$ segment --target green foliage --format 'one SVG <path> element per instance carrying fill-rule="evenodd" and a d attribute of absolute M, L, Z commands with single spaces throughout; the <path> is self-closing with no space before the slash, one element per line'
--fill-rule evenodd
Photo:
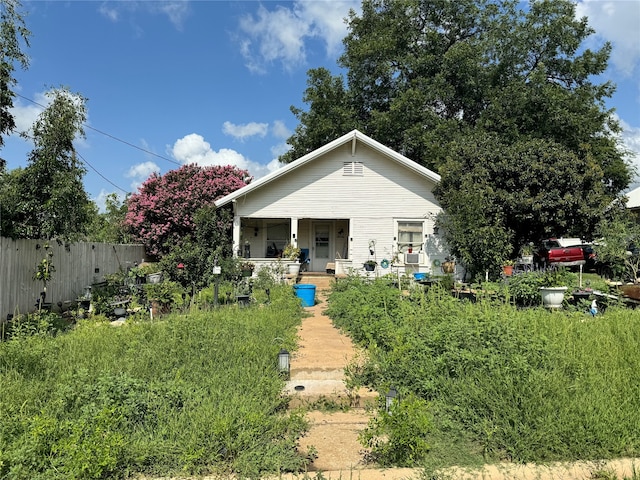
<path fill-rule="evenodd" d="M 81 162 L 76 156 L 73 144 L 74 139 L 84 136 L 83 125 L 86 119 L 85 98 L 64 88 L 52 90 L 46 94 L 51 100 L 50 104 L 38 117 L 33 125 L 30 137 L 34 143 L 34 148 L 29 155 L 27 167 L 17 170 L 10 178 L 13 183 L 7 193 L 9 224 L 3 224 L 3 235 L 15 238 L 61 238 L 72 240 L 83 238 L 89 221 L 90 203 L 82 182 L 85 170 Z"/>
<path fill-rule="evenodd" d="M 132 237 L 125 230 L 124 225 L 124 221 L 127 211 L 127 199 L 121 200 L 119 196 L 115 193 L 109 193 L 105 199 L 105 212 L 98 212 L 97 206 L 93 203 L 90 212 L 91 222 L 88 228 L 87 240 L 97 242 L 122 244 L 133 243 Z"/>
<path fill-rule="evenodd" d="M 143 286 L 148 300 L 153 302 L 157 302 L 164 305 L 168 305 L 175 302 L 180 302 L 182 294 L 186 292 L 181 285 L 176 282 L 170 281 L 164 281 L 157 283 L 148 283 Z"/>
<path fill-rule="evenodd" d="M 361 432 L 359 436 L 361 443 L 371 449 L 371 458 L 383 466 L 413 466 L 419 464 L 425 459 L 429 452 L 428 436 L 432 429 L 431 413 L 427 402 L 411 394 L 404 398 L 399 399 L 393 402 L 388 413 L 384 408 L 379 409 L 377 415 L 371 419 L 366 429 Z"/>
<path fill-rule="evenodd" d="M 541 308 L 521 309 L 504 302 L 491 302 L 481 299 L 476 303 L 459 301 L 437 287 L 426 292 L 414 291 L 409 298 L 381 282 L 368 283 L 347 279 L 331 292 L 328 311 L 336 323 L 368 350 L 363 364 L 349 372 L 359 378 L 349 381 L 379 390 L 384 397 L 387 385 L 395 385 L 405 399 L 413 396 L 429 404 L 415 426 L 401 425 L 409 431 L 427 431 L 423 441 L 432 448 L 424 461 L 436 466 L 446 466 L 447 454 L 438 459 L 432 456 L 445 450 L 465 451 L 470 461 L 500 461 L 537 462 L 630 456 L 640 454 L 640 397 L 638 393 L 640 360 L 635 352 L 640 336 L 640 316 L 636 311 L 609 306 L 605 313 L 593 320 L 582 310 L 548 312 Z M 388 443 L 381 443 L 379 448 L 391 448 L 393 435 L 389 432 Z M 429 418 L 428 428 L 419 426 Z"/>
<path fill-rule="evenodd" d="M 640 270 L 640 226 L 630 212 L 626 208 L 622 203 L 610 209 L 607 216 L 598 226 L 598 239 L 594 247 L 599 265 L 610 278 L 636 282 Z"/>
<path fill-rule="evenodd" d="M 22 46 L 28 47 L 31 33 L 25 26 L 24 17 L 20 10 L 22 4 L 17 0 L 5 0 L 0 3 L 0 148 L 4 145 L 4 135 L 11 133 L 15 128 L 15 121 L 11 110 L 13 106 L 13 99 L 15 95 L 12 89 L 17 84 L 13 74 L 16 64 L 26 70 L 29 65 L 29 59 Z M 4 166 L 0 165 L 0 174 Z"/>
<path fill-rule="evenodd" d="M 602 171 L 585 152 L 574 153 L 562 146 L 547 140 L 528 140 L 510 145 L 494 136 L 476 135 L 453 146 L 448 160 L 442 170 L 442 180 L 435 190 L 446 213 L 437 219 L 443 228 L 445 240 L 453 252 L 463 260 L 472 274 L 488 270 L 496 277 L 502 260 L 518 257 L 519 246 L 531 240 L 564 235 L 592 237 L 601 214 L 612 198 L 604 191 Z"/>
<path fill-rule="evenodd" d="M 304 469 L 308 460 L 296 452 L 296 442 L 306 426 L 301 412 L 286 412 L 286 399 L 281 396 L 283 381 L 276 369 L 277 354 L 282 345 L 292 351 L 295 345 L 296 326 L 300 320 L 300 307 L 288 286 L 272 289 L 271 304 L 260 307 L 258 323 L 255 308 L 226 308 L 185 316 L 167 316 L 163 322 L 130 323 L 120 328 L 85 320 L 67 335 L 22 337 L 0 344 L 0 476 L 9 479 L 47 479 L 128 478 L 137 473 L 147 476 L 190 476 L 206 473 L 257 479 L 264 475 Z"/>

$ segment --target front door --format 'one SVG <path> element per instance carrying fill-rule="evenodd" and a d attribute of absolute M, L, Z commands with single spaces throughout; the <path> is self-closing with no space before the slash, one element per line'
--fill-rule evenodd
<path fill-rule="evenodd" d="M 317 271 L 315 272 L 325 271 L 327 263 L 332 262 L 334 258 L 331 258 L 331 246 L 330 241 L 331 235 L 331 225 L 328 223 L 314 223 L 314 239 L 313 250 L 311 258 L 311 271 Z"/>

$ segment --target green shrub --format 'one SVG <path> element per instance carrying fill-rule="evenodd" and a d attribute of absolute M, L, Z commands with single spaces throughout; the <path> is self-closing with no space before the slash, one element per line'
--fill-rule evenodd
<path fill-rule="evenodd" d="M 427 402 L 413 395 L 409 395 L 405 398 L 401 398 L 392 403 L 389 413 L 382 407 L 378 412 L 369 422 L 368 426 L 360 433 L 359 438 L 363 445 L 371 449 L 371 458 L 383 466 L 414 466 L 425 459 L 430 449 L 427 439 L 432 429 L 431 414 Z"/>
<path fill-rule="evenodd" d="M 640 359 L 636 351 L 640 338 L 640 312 L 612 306 L 593 320 L 586 311 L 573 310 L 550 312 L 540 308 L 517 308 L 507 303 L 481 299 L 474 303 L 460 301 L 439 289 L 431 288 L 427 293 L 416 291 L 406 298 L 391 287 L 354 281 L 344 283 L 331 293 L 328 311 L 336 323 L 367 349 L 364 364 L 349 369 L 350 384 L 366 385 L 385 394 L 381 386 L 394 385 L 408 397 L 413 395 L 429 404 L 432 426 L 424 442 L 433 448 L 424 461 L 437 466 L 431 455 L 448 450 L 466 451 L 469 458 L 487 461 L 514 460 L 523 462 L 607 458 L 639 455 L 640 448 Z M 383 448 L 390 448 L 391 442 L 377 445 L 387 459 L 393 456 Z"/>

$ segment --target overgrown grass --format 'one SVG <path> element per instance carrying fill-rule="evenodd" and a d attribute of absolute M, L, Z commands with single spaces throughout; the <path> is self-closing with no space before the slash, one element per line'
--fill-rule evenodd
<path fill-rule="evenodd" d="M 281 396 L 283 381 L 276 371 L 276 358 L 280 347 L 295 349 L 295 328 L 301 317 L 299 303 L 289 288 L 273 288 L 270 304 L 248 308 L 229 307 L 187 316 L 174 315 L 157 322 L 132 323 L 116 329 L 106 323 L 84 322 L 70 333 L 54 337 L 48 336 L 16 337 L 0 345 L 0 479 L 61 479 L 124 478 L 135 472 L 160 475 L 234 472 L 242 476 L 255 478 L 266 472 L 298 471 L 306 462 L 295 450 L 297 439 L 306 426 L 302 414 L 286 412 L 286 399 Z"/>
<path fill-rule="evenodd" d="M 350 381 L 375 387 L 383 395 L 394 384 L 403 399 L 412 399 L 412 415 L 422 426 L 417 436 L 414 425 L 390 422 L 383 411 L 371 426 L 364 438 L 382 463 L 407 464 L 427 464 L 434 467 L 448 466 L 453 457 L 444 450 L 458 450 L 454 460 L 471 464 L 481 461 L 513 460 L 518 462 L 609 458 L 638 455 L 640 451 L 640 356 L 636 353 L 640 340 L 640 313 L 612 306 L 603 315 L 593 318 L 585 311 L 550 312 L 540 308 L 522 309 L 504 303 L 481 300 L 476 304 L 455 299 L 441 289 L 433 288 L 426 294 L 417 289 L 406 297 L 382 280 L 369 284 L 352 278 L 337 286 L 330 296 L 328 314 L 360 344 L 368 348 L 368 362 L 350 371 L 357 377 Z M 396 436 L 406 440 L 408 431 L 416 440 L 409 448 L 420 448 L 424 454 L 419 458 L 399 457 L 388 449 Z M 424 401 L 424 411 L 415 412 L 416 398 Z M 385 435 L 390 440 L 383 444 L 375 443 Z M 430 415 L 431 422 L 425 427 L 424 414 Z"/>

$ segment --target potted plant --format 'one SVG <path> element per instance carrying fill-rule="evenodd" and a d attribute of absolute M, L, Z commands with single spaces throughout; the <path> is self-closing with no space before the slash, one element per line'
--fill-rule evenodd
<path fill-rule="evenodd" d="M 180 285 L 172 281 L 164 281 L 159 283 L 149 283 L 144 285 L 144 287 L 147 298 L 151 304 L 152 312 L 154 316 L 159 314 L 168 312 L 172 303 L 175 301 L 175 295 L 180 292 L 181 288 Z"/>
<path fill-rule="evenodd" d="M 368 260 L 363 264 L 365 271 L 374 271 L 377 265 L 377 262 L 373 260 Z"/>
<path fill-rule="evenodd" d="M 289 274 L 297 276 L 299 274 L 300 268 L 299 258 L 301 253 L 301 249 L 293 244 L 289 243 L 285 247 L 283 251 L 283 257 L 289 260 L 291 263 L 288 264 L 288 270 Z"/>
<path fill-rule="evenodd" d="M 255 268 L 255 265 L 251 262 L 242 262 L 240 266 L 241 272 L 243 277 L 251 277 Z"/>
<path fill-rule="evenodd" d="M 521 253 L 520 260 L 522 264 L 531 265 L 533 264 L 534 246 L 532 242 L 529 243 L 524 245 L 521 249 Z"/>
<path fill-rule="evenodd" d="M 546 307 L 555 309 L 562 308 L 565 293 L 568 288 L 567 283 L 568 279 L 565 270 L 562 268 L 549 268 L 540 276 L 540 285 L 539 289 L 541 293 L 543 305 Z"/>
<path fill-rule="evenodd" d="M 55 268 L 52 262 L 53 252 L 49 250 L 50 246 L 47 242 L 44 246 L 45 251 L 45 255 L 37 265 L 33 277 L 34 280 L 43 282 L 43 289 L 37 301 L 38 310 L 46 309 L 50 309 L 51 303 L 45 305 L 45 302 L 47 290 L 47 285 L 53 278 L 53 273 L 55 272 Z M 37 248 L 39 248 L 38 244 Z"/>
<path fill-rule="evenodd" d="M 514 261 L 510 260 L 507 260 L 503 262 L 503 264 L 502 269 L 505 276 L 510 276 L 514 273 L 513 272 Z"/>
<path fill-rule="evenodd" d="M 453 257 L 449 256 L 447 256 L 441 266 L 442 272 L 445 274 L 451 274 L 455 272 L 455 261 Z"/>

